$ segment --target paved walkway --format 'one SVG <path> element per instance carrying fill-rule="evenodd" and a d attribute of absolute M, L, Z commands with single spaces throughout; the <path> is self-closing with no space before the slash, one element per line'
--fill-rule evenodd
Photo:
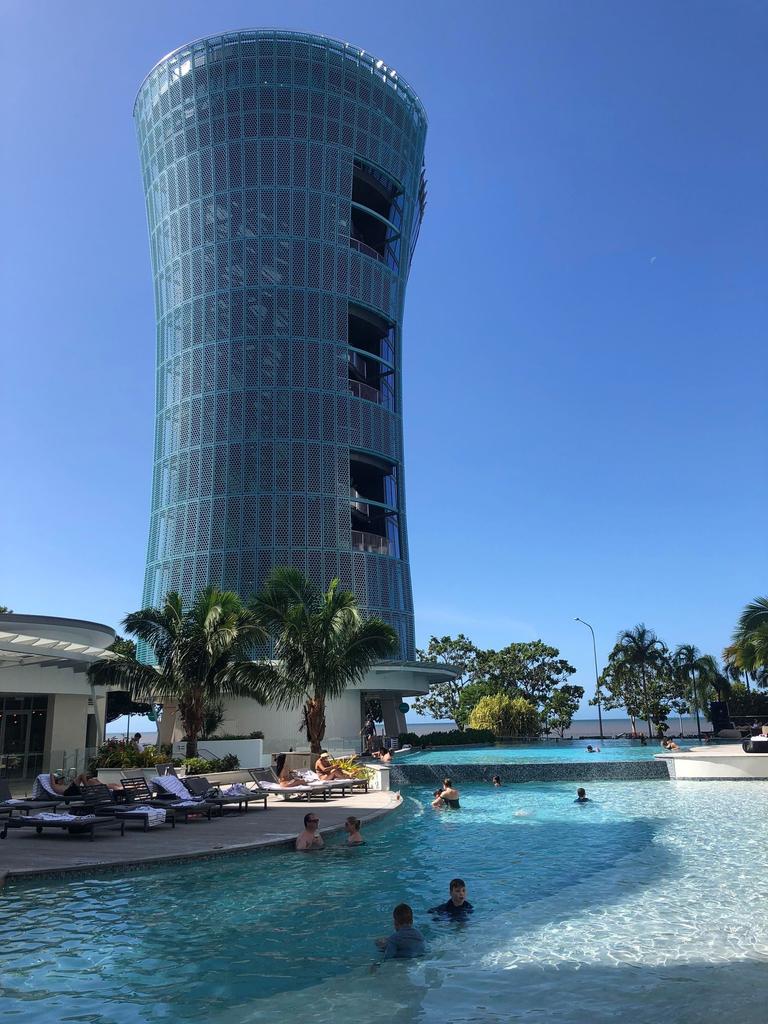
<path fill-rule="evenodd" d="M 10 830 L 6 839 L 0 841 L 0 887 L 8 879 L 50 874 L 88 873 L 128 866 L 147 866 L 164 862 L 215 857 L 275 845 L 290 844 L 303 827 L 303 817 L 310 810 L 318 815 L 322 834 L 340 830 L 347 816 L 354 813 L 365 824 L 401 806 L 399 794 L 388 791 L 332 798 L 327 801 L 285 801 L 278 797 L 269 797 L 266 812 L 262 805 L 252 806 L 244 815 L 230 810 L 221 818 L 193 820 L 186 824 L 179 820 L 175 829 L 165 825 L 144 833 L 138 825 L 127 825 L 124 837 L 109 829 L 97 831 L 93 843 L 86 837 L 70 836 L 62 830 L 49 830 L 39 835 L 32 829 Z"/>

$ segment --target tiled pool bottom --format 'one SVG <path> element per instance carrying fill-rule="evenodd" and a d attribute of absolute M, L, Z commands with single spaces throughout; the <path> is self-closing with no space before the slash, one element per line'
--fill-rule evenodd
<path fill-rule="evenodd" d="M 12 1021 L 84 1020 L 92 1024 L 136 1024 L 140 1021 L 291 1022 L 387 1021 L 392 1022 L 611 1021 L 654 1022 L 673 1014 L 675 1022 L 766 1021 L 762 992 L 768 954 L 768 921 L 759 913 L 768 859 L 768 785 L 760 783 L 605 782 L 588 786 L 593 803 L 578 807 L 569 784 L 466 787 L 460 812 L 432 812 L 426 790 L 410 788 L 401 811 L 367 830 L 368 846 L 347 852 L 332 838 L 325 852 L 304 856 L 282 851 L 126 876 L 35 887 L 12 886 L 0 898 L 4 924 L 2 970 L 3 1012 Z M 386 963 L 373 971 L 373 936 L 385 933 L 393 904 L 409 901 L 428 936 L 430 955 L 418 962 Z M 465 927 L 430 923 L 423 911 L 443 897 L 453 874 L 465 876 L 477 912 Z"/>

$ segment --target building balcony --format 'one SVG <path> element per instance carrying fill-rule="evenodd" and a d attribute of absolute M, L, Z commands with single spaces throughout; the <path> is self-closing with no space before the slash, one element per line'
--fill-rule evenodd
<path fill-rule="evenodd" d="M 386 262 L 384 255 L 372 247 L 361 241 L 351 237 L 346 239 L 352 249 L 377 260 L 381 262 Z M 345 240 L 342 236 L 338 240 L 343 244 Z"/>
<path fill-rule="evenodd" d="M 390 544 L 388 538 L 380 535 L 362 531 L 352 530 L 352 546 L 354 550 L 364 551 L 381 555 L 388 555 L 390 552 Z"/>
<path fill-rule="evenodd" d="M 357 397 L 379 404 L 381 403 L 381 395 L 380 391 L 364 383 L 349 378 L 349 386 L 350 392 Z"/>

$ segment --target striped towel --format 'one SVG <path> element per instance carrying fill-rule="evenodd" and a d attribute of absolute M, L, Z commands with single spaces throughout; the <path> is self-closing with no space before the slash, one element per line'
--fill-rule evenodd
<path fill-rule="evenodd" d="M 50 776 L 46 773 L 42 773 L 36 777 L 33 784 L 32 799 L 44 799 L 48 797 L 61 797 L 61 793 L 57 792 L 50 784 Z"/>
<path fill-rule="evenodd" d="M 121 812 L 119 817 L 142 816 L 146 816 L 148 827 L 152 828 L 160 825 L 166 822 L 166 811 L 162 808 L 157 808 L 146 805 L 134 805 L 128 810 Z"/>
<path fill-rule="evenodd" d="M 28 816 L 24 821 L 45 823 L 45 822 L 73 824 L 85 824 L 97 820 L 97 816 L 93 814 L 80 815 L 76 815 L 69 813 L 41 812 L 37 814 Z"/>

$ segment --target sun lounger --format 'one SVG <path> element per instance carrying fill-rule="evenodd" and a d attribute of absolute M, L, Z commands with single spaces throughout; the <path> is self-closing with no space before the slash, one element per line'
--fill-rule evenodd
<path fill-rule="evenodd" d="M 12 816 L 15 811 L 28 814 L 35 811 L 53 810 L 64 802 L 60 799 L 51 799 L 32 800 L 13 798 L 8 782 L 4 779 L 0 779 L 0 814 L 8 814 Z"/>
<path fill-rule="evenodd" d="M 344 793 L 353 791 L 356 789 L 362 789 L 367 793 L 369 784 L 367 779 L 348 779 L 323 781 L 316 772 L 309 770 L 294 773 L 297 778 L 303 778 L 310 785 L 319 783 L 327 785 L 334 789 L 339 789 Z"/>
<path fill-rule="evenodd" d="M 251 778 L 259 790 L 281 796 L 285 800 L 292 800 L 309 799 L 313 797 L 321 797 L 325 801 L 332 793 L 332 787 L 325 783 L 302 785 L 290 787 L 284 787 L 280 785 L 271 769 L 248 769 Z"/>
<path fill-rule="evenodd" d="M 105 785 L 98 783 L 83 786 L 83 803 L 87 810 L 99 816 L 112 816 L 127 822 L 135 821 L 142 823 L 144 832 L 169 822 L 175 829 L 175 811 L 169 807 L 154 807 L 147 804 L 136 804 L 115 801 L 116 794 Z"/>
<path fill-rule="evenodd" d="M 150 807 L 171 809 L 176 817 L 181 815 L 187 824 L 191 816 L 203 816 L 210 820 L 212 813 L 215 808 L 213 804 L 193 798 L 187 794 L 187 799 L 181 800 L 171 797 L 159 798 L 153 795 L 152 791 L 143 776 L 139 777 L 122 779 L 121 783 L 128 802 L 137 802 L 143 805 L 147 803 Z"/>
<path fill-rule="evenodd" d="M 10 817 L 4 822 L 2 831 L 0 831 L 0 839 L 5 839 L 9 829 L 34 828 L 38 835 L 49 829 L 64 829 L 70 836 L 81 835 L 89 835 L 90 841 L 94 841 L 96 829 L 108 828 L 116 830 L 119 826 L 120 834 L 124 836 L 125 821 L 114 817 L 98 816 L 94 814 L 50 813 L 40 812 L 34 815 Z"/>
<path fill-rule="evenodd" d="M 81 799 L 79 789 L 77 793 L 65 794 L 60 793 L 51 786 L 50 777 L 49 773 L 41 773 L 35 779 L 33 784 L 32 797 L 33 800 L 43 800 L 54 799 L 59 803 L 70 804 L 79 803 Z"/>
<path fill-rule="evenodd" d="M 232 792 L 222 791 L 216 796 L 211 796 L 210 792 L 213 787 L 206 777 L 200 776 L 189 776 L 180 781 L 192 796 L 202 797 L 208 802 L 217 805 L 221 815 L 226 806 L 236 807 L 239 813 L 246 812 L 250 803 L 262 801 L 266 810 L 267 802 L 267 794 L 257 793 L 248 790 L 244 787 L 232 786 Z"/>

